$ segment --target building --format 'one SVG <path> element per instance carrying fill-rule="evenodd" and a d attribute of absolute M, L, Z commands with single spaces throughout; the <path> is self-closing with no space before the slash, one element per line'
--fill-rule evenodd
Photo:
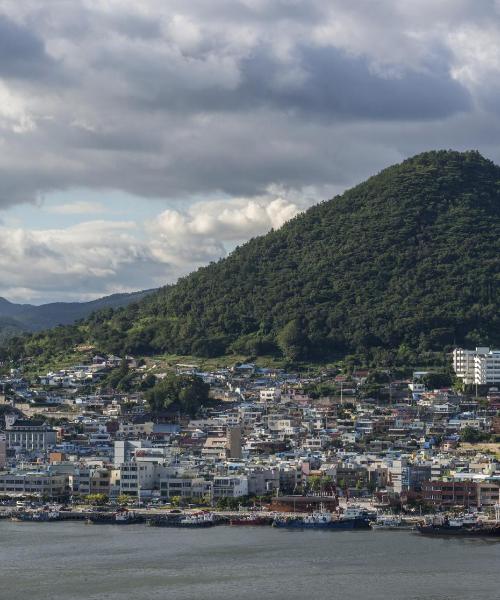
<path fill-rule="evenodd" d="M 219 460 L 223 460 L 227 457 L 228 449 L 228 441 L 226 437 L 219 436 L 221 437 L 208 437 L 205 441 L 201 453 L 202 457 L 206 459 L 215 461 Z"/>
<path fill-rule="evenodd" d="M 268 388 L 260 390 L 259 395 L 260 401 L 265 403 L 270 402 L 275 402 L 280 400 L 281 396 L 281 389 L 276 387 Z"/>
<path fill-rule="evenodd" d="M 227 454 L 228 458 L 236 459 L 240 459 L 242 456 L 242 444 L 241 427 L 232 427 L 228 429 L 227 436 Z"/>
<path fill-rule="evenodd" d="M 459 348 L 454 349 L 453 354 L 453 367 L 457 377 L 463 380 L 465 384 L 474 384 L 481 385 L 496 384 L 500 383 L 500 350 L 492 350 L 488 347 L 476 347 L 476 350 L 467 350 Z"/>
<path fill-rule="evenodd" d="M 82 467 L 77 470 L 73 477 L 73 492 L 81 496 L 84 496 L 92 494 L 103 494 L 107 496 L 110 494 L 110 477 L 111 473 L 109 469 L 102 467 L 88 468 Z"/>
<path fill-rule="evenodd" d="M 120 494 L 125 494 L 137 496 L 141 495 L 148 496 L 152 494 L 153 490 L 159 490 L 161 480 L 166 474 L 166 467 L 160 464 L 156 461 L 146 460 L 136 460 L 120 465 L 119 474 L 119 480 L 115 483 L 119 484 Z"/>
<path fill-rule="evenodd" d="M 198 477 L 187 477 L 173 476 L 171 477 L 165 477 L 160 480 L 160 495 L 163 500 L 170 500 L 175 497 L 179 497 L 183 500 L 189 500 L 194 499 L 201 500 L 211 496 L 212 486 L 212 482 Z"/>
<path fill-rule="evenodd" d="M 65 474 L 57 474 L 46 472 L 38 472 L 15 471 L 13 472 L 0 472 L 0 494 L 21 496 L 30 495 L 34 495 L 40 498 L 52 499 L 59 499 L 63 497 L 68 493 L 69 487 L 69 477 Z"/>
<path fill-rule="evenodd" d="M 26 451 L 44 451 L 56 445 L 56 431 L 42 421 L 21 420 L 13 416 L 6 416 L 6 429 L 5 433 L 7 448 L 13 448 Z"/>
<path fill-rule="evenodd" d="M 245 476 L 225 476 L 223 477 L 214 477 L 213 484 L 213 500 L 216 501 L 222 498 L 236 498 L 243 497 L 248 495 L 248 478 Z"/>
<path fill-rule="evenodd" d="M 0 469 L 6 468 L 5 467 L 7 460 L 7 446 L 6 439 L 5 435 L 1 434 L 0 435 Z"/>
<path fill-rule="evenodd" d="M 463 507 L 467 508 L 478 505 L 478 492 L 476 483 L 469 481 L 428 481 L 422 483 L 422 497 L 425 503 L 434 508 L 444 508 Z"/>
<path fill-rule="evenodd" d="M 122 440 L 114 442 L 114 465 L 117 467 L 132 460 L 138 450 L 145 448 L 149 448 L 152 446 L 151 442 L 144 440 Z"/>

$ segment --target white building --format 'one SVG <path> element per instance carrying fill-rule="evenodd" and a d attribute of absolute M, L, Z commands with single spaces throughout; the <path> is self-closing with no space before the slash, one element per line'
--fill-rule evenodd
<path fill-rule="evenodd" d="M 146 461 L 133 461 L 120 465 L 120 493 L 137 496 L 140 495 L 150 496 L 153 490 L 160 490 L 160 480 L 167 474 L 167 469 L 162 465 L 154 462 Z"/>
<path fill-rule="evenodd" d="M 474 350 L 468 350 L 457 348 L 453 351 L 453 367 L 457 376 L 467 384 L 474 384 L 483 385 L 500 383 L 500 350 L 492 350 L 488 347 L 478 347 Z"/>
<path fill-rule="evenodd" d="M 163 477 L 160 481 L 160 494 L 162 499 L 169 500 L 173 497 L 178 496 L 185 500 L 190 499 L 203 499 L 208 496 L 211 496 L 212 490 L 212 482 L 199 477 L 183 476 L 175 476 Z"/>
<path fill-rule="evenodd" d="M 225 476 L 221 477 L 215 477 L 213 481 L 213 499 L 217 500 L 221 498 L 236 498 L 248 495 L 248 477 L 244 476 Z"/>
<path fill-rule="evenodd" d="M 5 433 L 7 448 L 14 448 L 25 451 L 43 451 L 56 445 L 56 431 L 41 421 L 19 419 L 14 415 L 6 415 L 6 428 Z"/>
<path fill-rule="evenodd" d="M 120 467 L 122 464 L 130 462 L 135 456 L 137 451 L 147 448 L 151 448 L 152 445 L 150 441 L 146 440 L 120 440 L 114 442 L 114 463 L 115 467 Z"/>
<path fill-rule="evenodd" d="M 281 397 L 281 389 L 277 387 L 271 387 L 273 388 L 268 388 L 260 390 L 259 396 L 260 398 L 260 402 L 265 402 L 263 403 L 279 401 Z"/>

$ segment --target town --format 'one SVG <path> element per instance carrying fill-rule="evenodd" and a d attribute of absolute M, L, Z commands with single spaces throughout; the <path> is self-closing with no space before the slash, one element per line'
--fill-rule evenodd
<path fill-rule="evenodd" d="M 28 378 L 20 368 L 11 368 L 0 382 L 0 500 L 4 516 L 19 506 L 42 506 L 48 503 L 70 506 L 123 506 L 131 510 L 164 507 L 175 509 L 243 510 L 304 513 L 322 510 L 343 511 L 354 503 L 384 512 L 419 515 L 443 512 L 481 513 L 493 520 L 500 504 L 500 351 L 487 348 L 455 349 L 450 359 L 454 374 L 419 370 L 404 378 L 388 370 L 329 370 L 313 375 L 241 363 L 204 372 L 194 364 L 173 364 L 170 374 L 155 372 L 155 366 L 129 356 L 93 356 L 91 362 Z M 189 414 L 167 409 L 152 410 L 148 388 L 167 378 L 203 381 L 210 401 Z"/>

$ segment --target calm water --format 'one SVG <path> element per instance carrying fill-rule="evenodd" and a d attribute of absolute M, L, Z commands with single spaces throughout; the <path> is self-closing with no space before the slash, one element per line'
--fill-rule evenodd
<path fill-rule="evenodd" d="M 142 526 L 88 526 L 78 523 L 37 524 L 4 522 L 0 523 L 0 599 L 5 600 L 164 600 L 311 599 L 368 600 L 494 600 L 500 596 L 500 541 L 426 539 L 410 532 L 292 532 L 267 528 L 218 527 L 213 529 L 193 531 L 149 528 Z"/>

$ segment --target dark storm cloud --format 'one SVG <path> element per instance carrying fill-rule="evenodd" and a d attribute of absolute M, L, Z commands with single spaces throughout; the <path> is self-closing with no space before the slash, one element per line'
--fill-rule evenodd
<path fill-rule="evenodd" d="M 17 24 L 0 14 L 0 76 L 7 78 L 31 78 L 39 79 L 48 75 L 54 69 L 54 62 L 46 53 L 43 40 L 26 27 Z"/>
<path fill-rule="evenodd" d="M 456 77 L 456 52 L 446 38 L 442 23 L 463 24 L 483 22 L 494 9 L 476 9 L 470 2 L 448 3 L 448 10 L 423 0 L 429 18 L 387 0 L 381 1 L 376 11 L 370 2 L 362 2 L 358 11 L 351 2 L 241 1 L 219 0 L 209 8 L 206 3 L 146 0 L 140 6 L 128 1 L 112 4 L 101 9 L 77 1 L 70 4 L 28 2 L 23 12 L 12 1 L 10 15 L 0 18 L 0 76 L 15 83 L 11 91 L 25 99 L 25 117 L 0 113 L 0 130 L 11 154 L 0 165 L 6 177 L 0 187 L 0 201 L 4 204 L 32 200 L 42 193 L 73 186 L 119 188 L 139 195 L 177 197 L 203 193 L 257 194 L 276 182 L 295 186 L 332 184 L 354 183 L 361 166 L 349 162 L 337 148 L 364 144 L 346 129 L 364 123 L 443 122 L 460 113 L 473 114 L 479 97 L 465 79 Z M 368 174 L 372 163 L 382 166 L 400 154 L 394 146 L 366 163 L 363 175 Z M 40 79 L 52 68 L 50 85 Z M 22 118 L 33 124 L 29 128 L 17 121 Z"/>
<path fill-rule="evenodd" d="M 213 79 L 208 78 L 200 85 L 183 75 L 183 67 L 203 79 L 203 71 L 217 70 L 217 64 L 210 63 L 205 56 L 196 62 L 173 56 L 170 62 L 150 61 L 148 57 L 134 57 L 124 63 L 117 57 L 101 57 L 103 68 L 123 69 L 129 81 L 135 81 L 137 109 L 181 112 L 206 111 L 218 113 L 229 111 L 247 111 L 253 109 L 268 108 L 284 112 L 297 111 L 303 118 L 322 119 L 380 119 L 389 120 L 442 118 L 471 108 L 470 94 L 464 86 L 452 78 L 441 57 L 437 55 L 432 69 L 408 69 L 389 76 L 373 72 L 366 57 L 351 56 L 336 48 L 320 48 L 302 45 L 295 50 L 293 61 L 278 61 L 270 48 L 261 47 L 234 65 L 238 75 L 233 85 L 229 72 L 227 82 L 216 73 Z"/>
<path fill-rule="evenodd" d="M 409 70 L 390 76 L 374 73 L 366 57 L 350 56 L 335 47 L 322 48 L 303 46 L 297 49 L 297 64 L 304 76 L 298 84 L 291 83 L 283 86 L 275 86 L 281 74 L 287 67 L 269 59 L 270 53 L 262 52 L 245 61 L 243 68 L 245 82 L 241 88 L 241 98 L 260 99 L 260 103 L 269 104 L 280 110 L 298 110 L 306 117 L 319 118 L 382 119 L 386 120 L 421 119 L 432 119 L 444 117 L 471 108 L 470 96 L 466 88 L 451 77 L 448 71 L 443 67 L 433 70 Z"/>

